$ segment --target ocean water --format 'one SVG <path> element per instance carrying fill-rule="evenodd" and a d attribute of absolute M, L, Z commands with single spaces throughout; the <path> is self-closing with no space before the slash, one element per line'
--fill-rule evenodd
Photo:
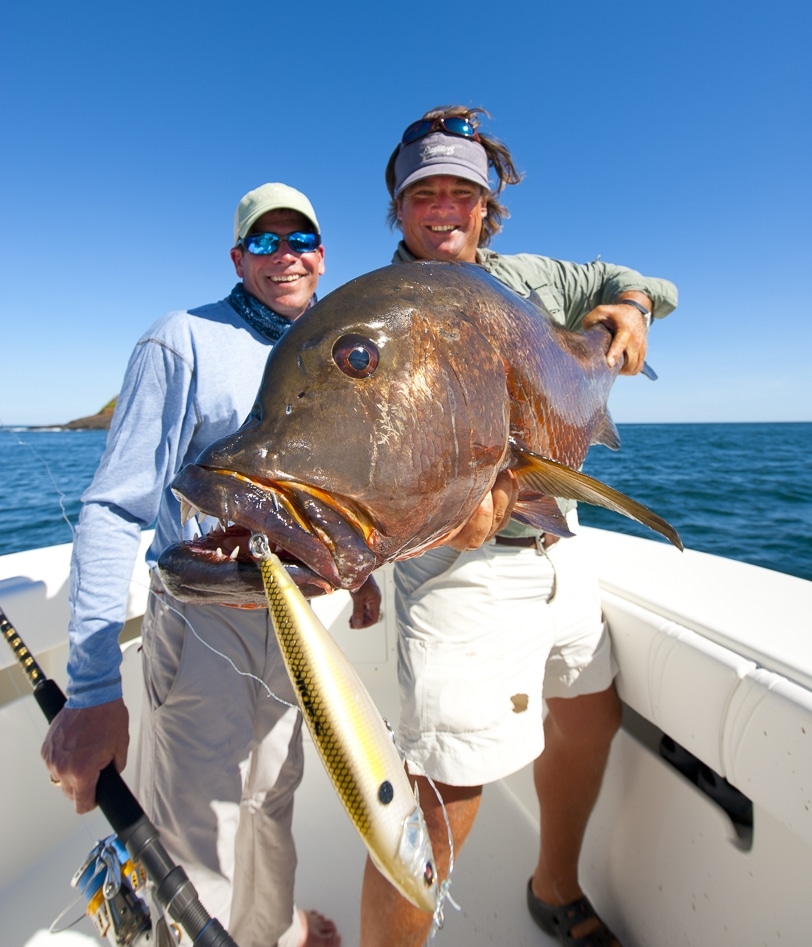
<path fill-rule="evenodd" d="M 676 527 L 686 547 L 746 562 L 812 580 L 812 423 L 738 423 L 734 424 L 653 424 L 619 425 L 621 448 L 617 453 L 600 446 L 591 447 L 584 470 L 650 507 Z M 578 515 L 584 524 L 641 536 L 653 535 L 646 527 L 602 509 L 580 503 Z"/>
<path fill-rule="evenodd" d="M 652 508 L 676 527 L 687 547 L 751 563 L 812 580 L 812 423 L 746 423 L 738 424 L 657 424 L 619 425 L 622 447 L 617 453 L 596 445 L 590 450 L 584 470 Z M 0 429 L 0 460 L 4 474 L 0 483 L 0 555 L 71 541 L 71 526 L 77 520 L 82 492 L 90 482 L 106 443 L 106 431 L 37 431 Z M 634 522 L 605 510 L 580 504 L 582 523 L 645 537 L 656 535 Z"/>
<path fill-rule="evenodd" d="M 72 527 L 77 521 L 82 493 L 90 483 L 106 444 L 107 431 L 72 431 L 0 429 L 0 468 L 4 472 L 0 484 L 0 555 L 72 541 Z"/>

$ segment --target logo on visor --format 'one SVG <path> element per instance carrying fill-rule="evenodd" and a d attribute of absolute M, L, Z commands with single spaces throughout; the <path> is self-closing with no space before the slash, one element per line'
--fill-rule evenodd
<path fill-rule="evenodd" d="M 454 155 L 457 148 L 453 145 L 434 143 L 424 145 L 420 152 L 421 160 L 426 161 L 437 156 L 450 156 Z"/>

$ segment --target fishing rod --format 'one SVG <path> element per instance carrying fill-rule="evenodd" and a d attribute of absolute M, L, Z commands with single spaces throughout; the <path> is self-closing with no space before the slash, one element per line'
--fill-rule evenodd
<path fill-rule="evenodd" d="M 111 762 L 100 773 L 96 789 L 96 802 L 135 863 L 140 863 L 155 886 L 155 893 L 158 901 L 191 938 L 195 947 L 238 947 L 217 919 L 211 917 L 200 902 L 197 892 L 182 867 L 174 864 L 159 838 L 157 829 L 152 825 L 137 800 Z M 0 609 L 0 631 L 17 658 L 33 688 L 34 697 L 50 723 L 66 703 L 66 697 L 57 684 L 46 676 L 1 607 Z"/>

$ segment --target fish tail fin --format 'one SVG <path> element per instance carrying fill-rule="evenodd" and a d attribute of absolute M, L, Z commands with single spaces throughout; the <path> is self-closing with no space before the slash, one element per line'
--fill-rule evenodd
<path fill-rule="evenodd" d="M 531 452 L 514 444 L 514 454 L 518 462 L 514 467 L 518 477 L 538 493 L 552 496 L 581 501 L 606 508 L 635 520 L 660 533 L 679 549 L 683 550 L 683 544 L 676 530 L 666 521 L 642 504 L 609 486 L 581 472 Z"/>

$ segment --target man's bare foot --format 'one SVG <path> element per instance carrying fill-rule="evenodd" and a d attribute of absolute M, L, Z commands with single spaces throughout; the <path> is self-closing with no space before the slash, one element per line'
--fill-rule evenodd
<path fill-rule="evenodd" d="M 302 927 L 302 938 L 299 943 L 299 947 L 341 947 L 341 938 L 333 921 L 314 910 L 304 911 L 300 909 L 299 913 Z"/>

